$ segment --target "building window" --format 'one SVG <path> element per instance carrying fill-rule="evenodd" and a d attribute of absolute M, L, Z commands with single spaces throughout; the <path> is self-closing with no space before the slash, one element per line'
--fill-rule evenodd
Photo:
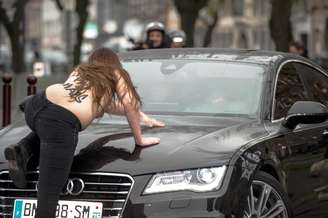
<path fill-rule="evenodd" d="M 260 8 L 261 12 L 261 15 L 266 15 L 271 12 L 270 11 L 268 8 L 268 5 L 272 5 L 271 4 L 269 1 L 265 0 L 261 0 L 260 2 L 260 6 L 261 10 Z"/>
<path fill-rule="evenodd" d="M 253 4 L 254 15 L 257 16 L 266 16 L 268 12 L 268 4 L 269 4 L 271 3 L 266 0 L 255 0 Z"/>
<path fill-rule="evenodd" d="M 236 16 L 243 16 L 244 4 L 244 0 L 232 0 L 232 14 Z"/>
<path fill-rule="evenodd" d="M 262 1 L 256 0 L 253 2 L 253 12 L 255 16 L 260 16 L 260 2 Z"/>

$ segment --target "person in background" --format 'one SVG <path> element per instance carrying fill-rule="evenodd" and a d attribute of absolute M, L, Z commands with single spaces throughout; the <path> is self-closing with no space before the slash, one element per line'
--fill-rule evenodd
<path fill-rule="evenodd" d="M 304 45 L 299 42 L 295 41 L 294 41 L 289 44 L 289 53 L 291 53 L 302 56 L 303 57 L 308 57 L 307 51 L 306 50 L 304 46 Z"/>
<path fill-rule="evenodd" d="M 186 35 L 184 31 L 180 30 L 173 30 L 168 33 L 169 38 L 170 36 L 171 43 L 170 47 L 173 48 L 180 48 L 185 47 L 186 39 Z"/>
<path fill-rule="evenodd" d="M 170 40 L 166 33 L 164 25 L 160 22 L 155 21 L 148 24 L 145 29 L 146 37 L 146 38 L 145 42 L 140 44 L 136 46 L 133 50 L 150 49 L 170 48 Z"/>

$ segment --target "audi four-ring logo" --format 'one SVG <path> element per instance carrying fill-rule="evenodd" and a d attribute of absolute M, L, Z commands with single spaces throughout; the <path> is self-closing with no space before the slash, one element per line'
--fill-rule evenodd
<path fill-rule="evenodd" d="M 78 178 L 72 178 L 74 179 L 69 179 L 66 184 L 63 190 L 62 194 L 67 195 L 71 195 L 76 196 L 82 193 L 84 189 L 85 185 L 82 179 Z M 38 184 L 37 182 L 36 189 L 37 191 L 38 189 Z"/>
<path fill-rule="evenodd" d="M 67 195 L 69 194 L 74 196 L 78 195 L 82 193 L 85 186 L 85 185 L 82 179 L 78 178 L 72 178 L 74 179 L 69 179 L 66 186 L 66 189 L 64 188 L 63 194 Z"/>

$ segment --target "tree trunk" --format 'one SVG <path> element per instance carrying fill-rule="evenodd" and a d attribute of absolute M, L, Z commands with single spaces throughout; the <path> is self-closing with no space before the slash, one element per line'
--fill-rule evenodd
<path fill-rule="evenodd" d="M 204 35 L 203 47 L 207 47 L 211 44 L 212 40 L 212 35 L 213 31 L 215 28 L 218 21 L 218 13 L 215 13 L 213 19 L 214 19 L 212 23 L 208 25 L 207 29 L 206 30 L 205 37 Z"/>
<path fill-rule="evenodd" d="M 25 71 L 25 58 L 24 56 L 25 52 L 23 39 L 21 38 L 23 38 L 22 34 L 14 34 L 9 37 L 10 39 L 11 48 L 12 54 L 11 60 L 12 64 L 12 68 L 14 72 L 18 74 L 26 72 Z"/>
<path fill-rule="evenodd" d="M 90 0 L 76 0 L 76 8 L 75 10 L 78 15 L 79 19 L 79 23 L 76 29 L 76 43 L 74 46 L 74 62 L 73 60 L 74 66 L 75 66 L 79 64 L 80 63 L 81 55 L 81 48 L 83 40 L 83 36 L 85 24 L 87 23 L 89 13 L 88 12 L 88 7 L 90 3 Z"/>
<path fill-rule="evenodd" d="M 194 45 L 194 37 L 195 25 L 198 13 L 199 12 L 193 12 L 193 13 L 185 11 L 184 11 L 180 13 L 181 19 L 181 28 L 186 34 L 186 47 L 193 47 Z"/>
<path fill-rule="evenodd" d="M 24 31 L 25 7 L 28 1 L 29 0 L 17 0 L 12 4 L 12 8 L 6 10 L 3 6 L 3 2 L 4 1 L 0 0 L 0 21 L 4 26 L 8 35 L 10 40 L 12 57 L 11 58 L 11 62 L 12 69 L 14 73 L 24 73 L 26 69 L 25 70 L 25 66 L 24 37 Z M 11 21 L 8 15 L 8 10 L 13 10 L 14 12 Z"/>
<path fill-rule="evenodd" d="M 277 52 L 278 51 L 288 52 L 289 43 L 293 40 L 291 23 L 290 21 L 291 11 L 293 0 L 271 0 L 272 7 L 271 11 L 271 15 L 269 23 L 271 37 L 275 44 Z"/>
<path fill-rule="evenodd" d="M 175 3 L 176 8 L 180 15 L 181 24 L 181 28 L 186 34 L 186 47 L 193 47 L 194 43 L 194 35 L 195 25 L 198 15 L 199 10 L 203 8 L 206 4 L 208 0 L 174 0 L 174 5 Z"/>

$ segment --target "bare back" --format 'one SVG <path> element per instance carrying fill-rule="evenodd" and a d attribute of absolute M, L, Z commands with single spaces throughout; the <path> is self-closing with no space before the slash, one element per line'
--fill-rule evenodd
<path fill-rule="evenodd" d="M 63 84 L 55 84 L 47 87 L 46 91 L 46 95 L 49 101 L 53 103 L 63 107 L 67 109 L 77 116 L 81 123 L 83 130 L 91 123 L 93 119 L 100 117 L 104 114 L 104 111 L 96 105 L 93 100 L 93 96 L 91 90 L 89 90 L 72 99 L 70 96 L 70 92 L 74 91 L 76 75 L 73 72 Z"/>

